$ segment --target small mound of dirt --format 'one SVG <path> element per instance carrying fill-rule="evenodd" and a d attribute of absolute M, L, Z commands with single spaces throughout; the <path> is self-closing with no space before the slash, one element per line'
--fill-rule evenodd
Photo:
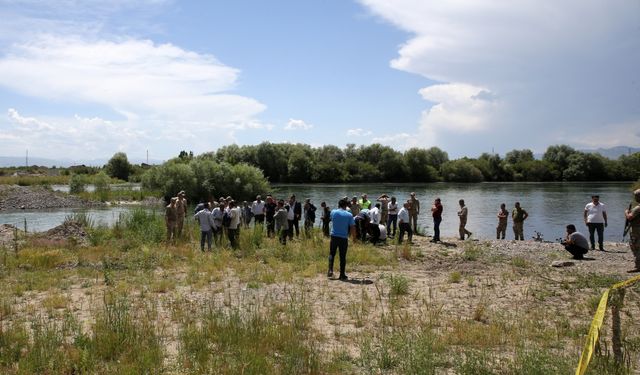
<path fill-rule="evenodd" d="M 41 235 L 41 237 L 53 241 L 76 242 L 74 243 L 80 246 L 89 246 L 89 240 L 88 235 L 81 224 L 79 222 L 71 221 L 67 221 L 62 224 L 49 230 Z"/>

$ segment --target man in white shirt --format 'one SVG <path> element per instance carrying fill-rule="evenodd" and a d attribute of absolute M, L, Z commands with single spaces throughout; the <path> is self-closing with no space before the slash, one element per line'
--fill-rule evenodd
<path fill-rule="evenodd" d="M 387 231 L 387 236 L 395 237 L 396 233 L 397 222 L 398 214 L 398 205 L 396 201 L 396 197 L 394 195 L 388 204 L 388 218 L 386 223 Z M 393 227 L 393 233 L 390 232 Z"/>
<path fill-rule="evenodd" d="M 584 221 L 588 228 L 589 232 L 589 238 L 592 251 L 595 249 L 595 240 L 594 235 L 597 230 L 598 238 L 599 250 L 604 251 L 603 243 L 604 239 L 604 229 L 607 225 L 607 214 L 605 205 L 599 201 L 599 195 L 592 195 L 592 201 L 585 206 L 584 215 Z"/>
<path fill-rule="evenodd" d="M 261 196 L 257 195 L 255 200 L 252 204 L 252 213 L 254 217 L 254 228 L 261 227 L 264 225 L 265 213 L 265 202 L 261 200 Z"/>
<path fill-rule="evenodd" d="M 369 211 L 370 219 L 369 228 L 369 232 L 371 235 L 371 242 L 376 245 L 380 239 L 380 230 L 379 226 L 381 217 L 380 207 L 380 203 L 376 203 Z"/>
<path fill-rule="evenodd" d="M 398 213 L 399 228 L 399 232 L 398 243 L 401 244 L 403 240 L 404 233 L 407 232 L 408 236 L 409 243 L 413 242 L 412 241 L 412 237 L 413 233 L 410 222 L 410 216 L 409 211 L 410 203 L 406 201 L 403 206 Z"/>
<path fill-rule="evenodd" d="M 241 216 L 240 208 L 237 206 L 235 200 L 231 200 L 229 203 L 229 214 L 231 217 L 231 221 L 227 231 L 231 246 L 235 250 L 238 246 L 239 227 Z"/>
<path fill-rule="evenodd" d="M 205 203 L 203 209 L 199 211 L 194 215 L 194 219 L 195 219 L 199 222 L 201 230 L 201 242 L 200 240 L 201 251 L 204 252 L 204 245 L 206 240 L 208 246 L 208 250 L 211 251 L 212 241 L 212 229 L 214 225 L 213 218 L 211 214 L 209 203 Z"/>

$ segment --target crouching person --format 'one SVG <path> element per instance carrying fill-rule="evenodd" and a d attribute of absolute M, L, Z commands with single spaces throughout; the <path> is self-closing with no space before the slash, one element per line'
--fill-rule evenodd
<path fill-rule="evenodd" d="M 565 249 L 573 255 L 573 259 L 581 260 L 584 259 L 584 256 L 588 251 L 589 244 L 587 238 L 581 233 L 576 231 L 576 227 L 572 224 L 566 225 L 566 230 L 567 234 L 565 238 L 561 243 L 564 245 Z"/>

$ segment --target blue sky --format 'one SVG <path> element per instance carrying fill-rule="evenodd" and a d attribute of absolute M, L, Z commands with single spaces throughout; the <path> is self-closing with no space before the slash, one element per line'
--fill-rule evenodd
<path fill-rule="evenodd" d="M 36 1 L 0 0 L 0 62 L 0 156 L 21 156 L 27 148 L 32 156 L 79 159 L 104 158 L 122 150 L 135 159 L 143 158 L 147 149 L 152 159 L 168 159 L 182 150 L 211 151 L 228 144 L 257 144 L 263 141 L 337 145 L 381 143 L 399 149 L 439 146 L 453 157 L 528 148 L 540 153 L 550 144 L 564 143 L 579 148 L 640 146 L 640 3 L 635 1 L 569 1 L 542 5 L 535 1 L 500 2 L 476 0 L 438 1 L 412 0 L 242 1 L 88 0 Z"/>

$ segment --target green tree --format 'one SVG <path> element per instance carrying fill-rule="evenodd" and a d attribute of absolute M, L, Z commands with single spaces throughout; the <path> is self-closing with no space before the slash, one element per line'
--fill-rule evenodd
<path fill-rule="evenodd" d="M 456 160 L 450 161 L 443 164 L 442 169 L 442 175 L 445 181 L 454 182 L 479 182 L 483 181 L 483 173 L 468 159 L 464 158 Z"/>
<path fill-rule="evenodd" d="M 122 152 L 116 152 L 108 162 L 105 167 L 106 170 L 110 177 L 121 179 L 120 180 L 128 181 L 129 175 L 133 169 L 131 164 L 129 162 L 126 154 Z"/>
<path fill-rule="evenodd" d="M 431 163 L 430 155 L 427 150 L 418 148 L 411 148 L 404 153 L 404 159 L 407 171 L 408 180 L 414 182 L 430 182 L 437 181 L 438 177 L 438 172 L 435 167 Z"/>

